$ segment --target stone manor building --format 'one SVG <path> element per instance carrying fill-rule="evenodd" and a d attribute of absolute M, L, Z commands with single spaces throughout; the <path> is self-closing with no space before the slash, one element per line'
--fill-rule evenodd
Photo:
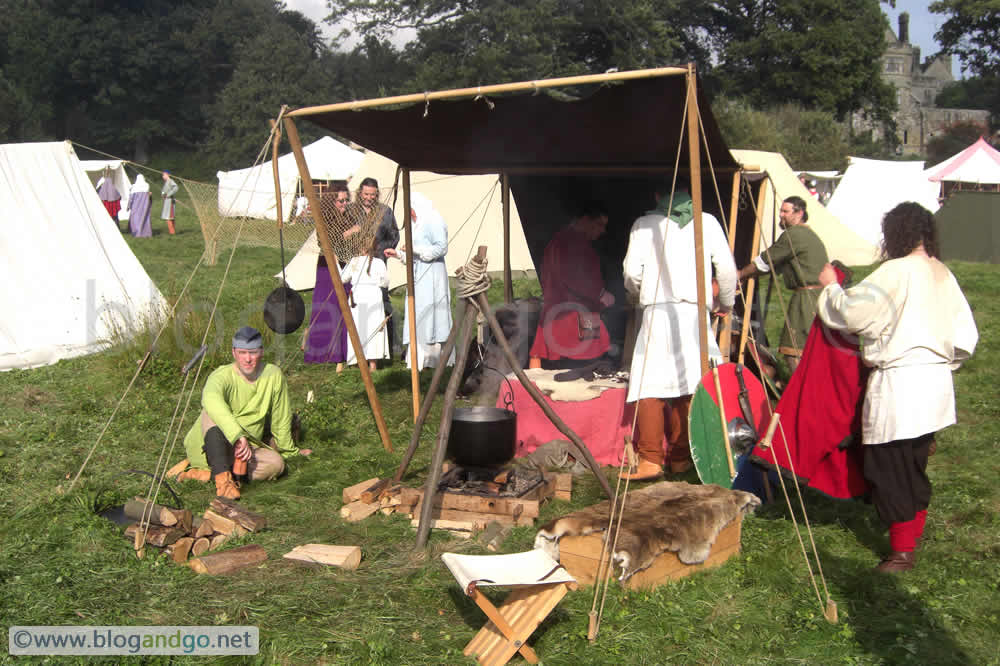
<path fill-rule="evenodd" d="M 938 55 L 921 63 L 921 52 L 919 47 L 910 44 L 908 30 L 909 15 L 904 12 L 898 16 L 898 37 L 891 28 L 886 31 L 887 48 L 882 57 L 882 77 L 896 89 L 898 108 L 895 118 L 902 154 L 913 154 L 924 153 L 927 143 L 935 134 L 960 121 L 970 121 L 989 126 L 989 110 L 938 108 L 935 104 L 935 98 L 954 78 L 952 74 L 952 60 L 950 55 Z"/>

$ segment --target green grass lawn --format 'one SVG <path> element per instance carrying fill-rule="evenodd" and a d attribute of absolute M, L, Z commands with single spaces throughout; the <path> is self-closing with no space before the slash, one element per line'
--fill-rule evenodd
<path fill-rule="evenodd" d="M 269 358 L 284 367 L 313 457 L 294 459 L 285 479 L 250 486 L 242 502 L 267 516 L 272 529 L 241 539 L 264 546 L 270 557 L 264 565 L 233 577 L 207 578 L 153 556 L 138 561 L 116 527 L 93 513 L 93 505 L 147 492 L 149 478 L 120 475 L 126 469 L 154 470 L 179 400 L 186 399 L 179 368 L 199 343 L 229 258 L 223 252 L 217 265 L 199 270 L 180 309 L 188 314 L 159 341 L 157 354 L 136 382 L 86 470 L 79 489 L 64 494 L 134 373 L 144 342 L 34 370 L 0 373 L 0 617 L 2 625 L 258 625 L 262 640 L 259 662 L 351 664 L 462 664 L 462 648 L 484 622 L 481 612 L 460 591 L 438 557 L 443 551 L 482 552 L 478 545 L 435 534 L 427 551 L 414 551 L 415 534 L 406 517 L 377 515 L 354 525 L 340 520 L 341 489 L 367 478 L 392 474 L 411 433 L 409 374 L 399 363 L 374 375 L 396 453 L 382 451 L 357 369 L 337 377 L 330 367 L 304 366 L 297 336 L 267 338 Z M 838 625 L 827 624 L 812 590 L 792 525 L 783 502 L 764 507 L 744 522 L 742 553 L 722 567 L 649 592 L 609 591 L 599 639 L 592 645 L 586 639 L 591 587 L 570 594 L 534 636 L 534 646 L 547 664 L 765 664 L 976 664 L 999 663 L 995 643 L 1000 631 L 1000 466 L 995 455 L 1000 438 L 998 339 L 1000 267 L 958 263 L 952 266 L 974 309 L 981 334 L 977 355 L 956 375 L 960 424 L 943 432 L 930 467 L 935 493 L 917 569 L 899 577 L 871 572 L 888 540 L 871 507 L 807 495 L 807 505 L 824 574 L 841 615 Z M 241 247 L 230 267 L 206 369 L 228 361 L 231 332 L 244 322 L 263 328 L 259 309 L 279 267 L 277 249 Z M 183 211 L 174 238 L 154 219 L 154 238 L 128 241 L 168 299 L 176 299 L 203 249 L 199 225 Z M 301 569 L 280 559 L 293 546 L 311 542 L 361 545 L 365 557 L 357 571 Z M 584 477 L 575 484 L 572 502 L 552 501 L 543 507 L 541 523 L 601 499 L 596 480 Z M 407 481 L 416 486 L 424 481 L 440 411 L 435 407 Z M 200 513 L 215 493 L 209 486 L 180 484 L 184 505 Z M 535 530 L 518 527 L 503 546 L 508 553 L 531 548 Z M 537 283 L 518 283 L 518 294 L 537 294 Z M 196 390 L 181 436 L 198 410 Z M 500 302 L 500 285 L 494 285 L 490 301 Z M 170 462 L 181 458 L 179 441 Z M 305 404 L 310 389 L 317 401 Z"/>

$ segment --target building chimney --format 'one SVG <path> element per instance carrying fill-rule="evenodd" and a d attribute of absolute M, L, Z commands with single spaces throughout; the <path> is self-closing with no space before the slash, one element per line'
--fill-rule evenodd
<path fill-rule="evenodd" d="M 906 11 L 899 14 L 898 20 L 899 32 L 898 36 L 899 42 L 905 44 L 909 43 L 908 34 L 909 15 Z"/>

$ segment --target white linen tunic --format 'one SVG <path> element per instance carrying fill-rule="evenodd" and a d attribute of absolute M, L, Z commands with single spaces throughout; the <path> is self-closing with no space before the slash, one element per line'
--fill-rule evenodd
<path fill-rule="evenodd" d="M 452 323 L 450 289 L 445 258 L 448 248 L 448 231 L 446 223 L 428 199 L 415 191 L 411 196 L 411 205 L 416 215 L 411 231 L 414 272 L 414 292 L 418 362 L 418 369 L 436 366 L 439 360 L 441 343 L 445 342 L 450 334 Z M 408 305 L 405 310 L 402 342 L 405 346 L 410 344 L 410 315 Z M 407 250 L 397 250 L 399 259 L 405 263 Z M 449 365 L 454 364 L 454 351 L 447 361 Z M 409 368 L 410 356 L 408 349 L 405 357 Z"/>
<path fill-rule="evenodd" d="M 643 318 L 634 348 L 627 402 L 648 398 L 670 398 L 693 394 L 701 378 L 696 259 L 694 251 L 694 223 L 690 222 L 682 228 L 662 214 L 652 213 L 639 218 L 633 225 L 623 266 L 625 287 L 630 293 L 637 294 L 643 310 Z M 733 307 L 737 278 L 737 270 L 721 225 L 713 215 L 703 214 L 703 235 L 705 303 L 712 305 L 711 270 L 713 264 L 720 290 L 719 299 L 721 306 Z M 709 357 L 721 360 L 721 355 L 714 339 L 709 334 Z M 710 312 L 706 310 L 700 314 L 707 320 Z"/>
<path fill-rule="evenodd" d="M 862 418 L 862 440 L 865 445 L 886 443 L 933 433 L 956 422 L 952 372 L 973 353 L 979 335 L 969 306 L 954 277 L 944 264 L 921 253 L 887 261 L 858 285 L 846 290 L 835 284 L 828 285 L 820 294 L 817 305 L 818 315 L 828 327 L 858 335 L 863 361 L 874 368 L 868 379 Z"/>
<path fill-rule="evenodd" d="M 367 360 L 374 360 L 388 358 L 388 343 L 386 326 L 381 326 L 386 316 L 383 303 L 381 289 L 388 286 L 388 277 L 385 262 L 378 258 L 372 258 L 369 270 L 369 258 L 365 256 L 358 256 L 351 259 L 341 271 L 341 278 L 344 283 L 350 282 L 352 289 L 351 297 L 353 301 L 351 311 Z M 348 343 L 346 362 L 352 365 L 358 363 L 353 346 Z"/>

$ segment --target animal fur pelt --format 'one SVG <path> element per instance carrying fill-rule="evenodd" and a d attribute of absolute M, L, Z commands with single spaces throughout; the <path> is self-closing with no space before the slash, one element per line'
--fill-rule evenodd
<path fill-rule="evenodd" d="M 624 581 L 637 572 L 649 567 L 657 556 L 667 550 L 675 552 L 684 564 L 696 564 L 705 561 L 719 533 L 734 519 L 753 510 L 760 505 L 760 500 L 751 493 L 726 489 L 716 485 L 692 485 L 687 483 L 665 481 L 628 494 L 613 561 L 622 570 L 620 580 Z M 549 553 L 554 559 L 558 559 L 558 539 L 567 535 L 573 536 L 604 532 L 607 528 L 610 502 L 606 501 L 547 523 L 537 534 L 534 546 Z M 610 540 L 614 544 L 614 528 Z"/>

